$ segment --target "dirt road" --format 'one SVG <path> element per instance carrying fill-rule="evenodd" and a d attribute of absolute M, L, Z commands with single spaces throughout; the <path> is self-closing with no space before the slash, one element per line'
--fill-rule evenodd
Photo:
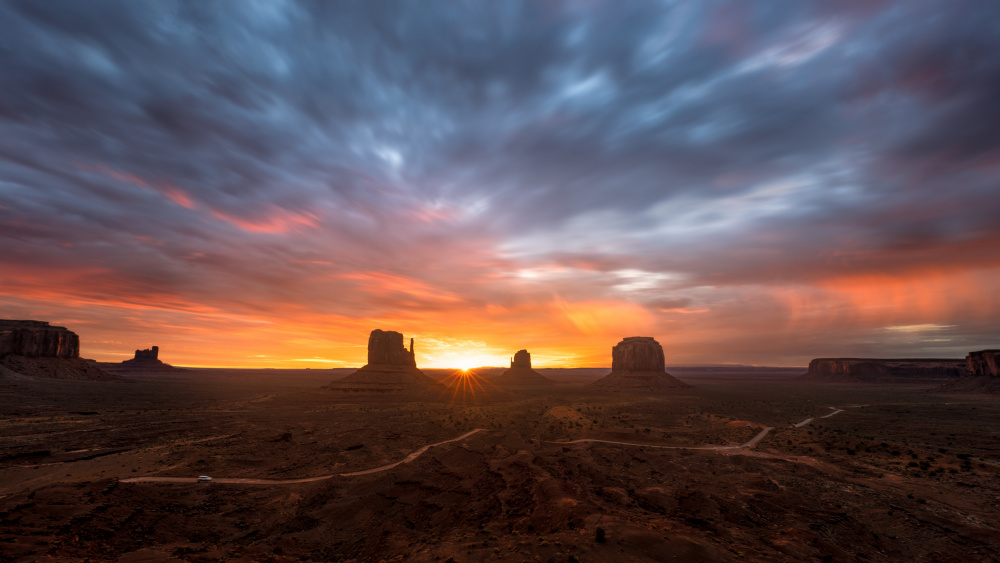
<path fill-rule="evenodd" d="M 213 478 L 210 482 L 228 484 L 257 484 L 264 485 L 287 484 L 296 484 L 326 480 L 335 477 L 347 477 L 370 474 L 389 470 L 402 464 L 411 462 L 431 448 L 462 440 L 485 429 L 480 428 L 473 430 L 455 438 L 424 446 L 406 456 L 403 460 L 390 464 L 370 469 L 340 474 L 331 474 L 306 478 L 277 480 L 238 478 Z M 198 483 L 199 479 L 195 477 L 137 477 L 119 480 L 120 482 L 127 483 L 147 482 L 156 483 Z"/>

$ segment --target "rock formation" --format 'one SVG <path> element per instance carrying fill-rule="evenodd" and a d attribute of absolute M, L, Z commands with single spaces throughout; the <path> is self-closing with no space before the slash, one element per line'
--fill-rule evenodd
<path fill-rule="evenodd" d="M 965 376 L 944 384 L 931 390 L 931 392 L 955 393 L 1000 394 L 1000 350 L 993 349 L 970 352 L 965 358 Z"/>
<path fill-rule="evenodd" d="M 678 380 L 665 371 L 664 353 L 660 344 L 653 337 L 627 337 L 612 348 L 612 372 L 591 384 L 602 389 L 632 391 L 657 391 L 675 388 L 685 388 L 690 386 Z"/>
<path fill-rule="evenodd" d="M 903 382 L 907 381 L 957 378 L 965 373 L 965 363 L 959 359 L 876 359 L 854 358 L 819 358 L 811 361 L 808 370 L 804 377 L 808 379 L 849 382 Z"/>
<path fill-rule="evenodd" d="M 376 330 L 371 331 L 368 343 L 368 363 L 352 374 L 327 386 L 328 388 L 347 391 L 396 391 L 409 390 L 426 387 L 435 383 L 416 367 L 413 338 L 410 339 L 410 346 L 408 350 L 403 346 L 403 336 L 400 332 Z"/>
<path fill-rule="evenodd" d="M 19 375 L 65 379 L 80 379 L 103 380 L 116 378 L 102 370 L 94 363 L 79 358 L 79 336 L 63 327 L 51 326 L 48 322 L 27 320 L 0 320 L 0 364 Z"/>
<path fill-rule="evenodd" d="M 966 358 L 967 375 L 975 377 L 1000 377 L 1000 350 L 983 350 L 969 353 Z"/>
<path fill-rule="evenodd" d="M 153 345 L 150 349 L 136 350 L 133 358 L 122 362 L 118 364 L 102 364 L 104 369 L 113 373 L 128 374 L 144 374 L 168 372 L 183 371 L 188 371 L 181 368 L 177 368 L 158 359 L 159 347 Z"/>
<path fill-rule="evenodd" d="M 525 387 L 548 386 L 554 385 L 553 381 L 543 376 L 536 371 L 532 369 L 530 355 L 527 350 L 520 350 L 511 358 L 510 368 L 494 379 L 492 380 L 498 385 L 504 387 Z"/>
<path fill-rule="evenodd" d="M 10 355 L 16 355 L 26 357 L 42 357 L 79 358 L 79 337 L 74 333 L 63 327 L 51 326 L 48 322 L 27 320 L 0 320 L 0 358 Z"/>

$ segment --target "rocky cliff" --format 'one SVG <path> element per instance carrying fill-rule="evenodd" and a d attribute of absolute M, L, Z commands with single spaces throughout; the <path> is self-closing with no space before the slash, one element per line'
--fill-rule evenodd
<path fill-rule="evenodd" d="M 112 373 L 136 375 L 147 374 L 157 374 L 167 372 L 177 372 L 190 371 L 182 368 L 177 368 L 169 364 L 162 362 L 158 357 L 159 350 L 158 346 L 153 346 L 149 349 L 135 350 L 134 358 L 115 364 L 101 364 L 102 368 Z"/>
<path fill-rule="evenodd" d="M 514 356 L 512 357 L 510 367 L 513 368 L 517 367 L 522 368 L 531 368 L 531 359 L 530 354 L 527 350 L 523 349 L 516 352 Z"/>
<path fill-rule="evenodd" d="M 436 383 L 416 367 L 412 337 L 409 350 L 403 346 L 403 334 L 393 331 L 384 331 L 377 329 L 371 332 L 368 342 L 368 364 L 342 379 L 329 384 L 327 388 L 337 390 L 366 392 L 407 391 L 427 387 Z"/>
<path fill-rule="evenodd" d="M 653 337 L 627 337 L 612 348 L 612 372 L 591 385 L 610 390 L 641 391 L 657 391 L 690 386 L 678 380 L 665 371 L 665 361 L 662 347 Z"/>
<path fill-rule="evenodd" d="M 153 360 L 158 361 L 158 353 L 159 351 L 158 346 L 152 346 L 150 349 L 136 350 L 134 356 L 133 360 L 146 361 L 151 361 Z"/>
<path fill-rule="evenodd" d="M 975 377 L 1000 377 L 1000 350 L 983 350 L 969 353 L 966 358 L 966 363 L 967 375 Z"/>
<path fill-rule="evenodd" d="M 27 320 L 0 320 L 0 358 L 10 355 L 29 357 L 79 358 L 79 337 L 74 333 L 63 327 L 51 326 L 48 322 Z"/>
<path fill-rule="evenodd" d="M 851 382 L 882 382 L 957 378 L 965 373 L 965 363 L 959 359 L 880 359 L 858 358 L 819 358 L 811 361 L 805 377 L 811 379 Z"/>
<path fill-rule="evenodd" d="M 965 376 L 946 383 L 929 391 L 931 392 L 954 393 L 968 393 L 1000 395 L 1000 350 L 993 349 L 970 352 L 965 359 Z"/>
<path fill-rule="evenodd" d="M 501 387 L 526 387 L 549 386 L 554 385 L 553 381 L 543 376 L 531 368 L 531 362 L 530 353 L 526 350 L 519 350 L 511 360 L 511 367 L 492 380 Z"/>
<path fill-rule="evenodd" d="M 384 331 L 377 329 L 371 332 L 368 343 L 368 365 L 401 366 L 416 367 L 413 346 L 413 338 L 410 339 L 410 350 L 406 349 L 403 344 L 403 334 L 393 331 Z"/>
<path fill-rule="evenodd" d="M 51 326 L 48 322 L 27 320 L 0 320 L 0 365 L 22 376 L 65 379 L 108 380 L 116 378 L 97 367 L 96 363 L 79 358 L 79 336 L 63 327 Z"/>

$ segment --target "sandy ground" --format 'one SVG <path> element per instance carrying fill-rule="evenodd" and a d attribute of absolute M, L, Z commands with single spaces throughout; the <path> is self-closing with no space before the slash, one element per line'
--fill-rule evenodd
<path fill-rule="evenodd" d="M 516 391 L 483 384 L 474 395 L 442 389 L 420 394 L 343 393 L 320 388 L 339 375 L 319 370 L 202 370 L 169 377 L 133 377 L 117 382 L 51 381 L 2 376 L 0 387 L 0 561 L 224 561 L 383 561 L 645 561 L 856 561 L 990 561 L 1000 559 L 1000 400 L 972 395 L 934 395 L 919 387 L 814 385 L 774 374 L 693 373 L 681 378 L 697 387 L 654 396 L 603 393 L 569 385 L 570 371 L 553 391 Z M 182 482 L 128 482 L 135 478 L 170 478 Z"/>

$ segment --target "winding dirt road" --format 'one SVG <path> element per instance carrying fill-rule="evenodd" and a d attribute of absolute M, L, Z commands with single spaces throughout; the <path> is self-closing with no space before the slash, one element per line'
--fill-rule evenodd
<path fill-rule="evenodd" d="M 347 477 L 371 474 L 389 470 L 402 464 L 411 462 L 431 448 L 462 440 L 485 429 L 480 428 L 473 430 L 455 438 L 424 446 L 406 456 L 403 460 L 393 463 L 366 470 L 339 474 L 331 474 L 306 478 L 277 480 L 238 478 L 213 478 L 211 482 L 227 484 L 251 484 L 258 485 L 295 484 L 320 481 L 330 479 L 334 477 Z M 180 477 L 136 477 L 119 480 L 124 483 L 150 482 L 155 483 L 198 483 L 199 479 L 195 477 L 184 478 Z"/>
<path fill-rule="evenodd" d="M 710 450 L 715 451 L 735 451 L 753 447 L 763 439 L 774 427 L 764 427 L 761 431 L 750 440 L 744 444 L 729 446 L 723 446 L 719 445 L 711 446 L 667 446 L 633 443 L 593 439 L 581 439 L 569 441 L 547 441 L 544 443 L 563 444 L 600 443 L 618 445 L 644 447 L 662 449 Z"/>
<path fill-rule="evenodd" d="M 348 477 L 372 474 L 389 470 L 402 464 L 412 462 L 431 448 L 463 440 L 486 429 L 478 428 L 455 438 L 424 446 L 397 462 L 369 469 L 339 474 L 330 474 L 314 477 L 278 480 L 239 478 L 213 478 L 210 482 L 227 484 L 276 485 L 305 483 L 326 480 L 336 477 Z M 546 443 L 568 445 L 572 444 L 597 443 L 626 446 L 663 449 L 700 450 L 730 452 L 754 448 L 774 427 L 765 427 L 745 444 L 726 446 L 719 445 L 705 446 L 673 446 L 645 444 L 595 439 L 580 439 L 568 441 L 540 441 Z M 120 479 L 121 483 L 199 483 L 198 477 L 155 477 L 151 476 Z M 809 418 L 791 425 L 797 428 L 804 426 L 817 418 L 828 418 L 845 411 L 836 407 L 830 407 L 834 412 L 819 417 Z"/>
<path fill-rule="evenodd" d="M 793 424 L 792 426 L 798 428 L 806 425 L 818 418 L 819 419 L 828 418 L 842 412 L 845 412 L 844 409 L 839 409 L 836 407 L 827 407 L 834 411 L 826 415 L 813 418 L 808 418 L 798 423 Z"/>

